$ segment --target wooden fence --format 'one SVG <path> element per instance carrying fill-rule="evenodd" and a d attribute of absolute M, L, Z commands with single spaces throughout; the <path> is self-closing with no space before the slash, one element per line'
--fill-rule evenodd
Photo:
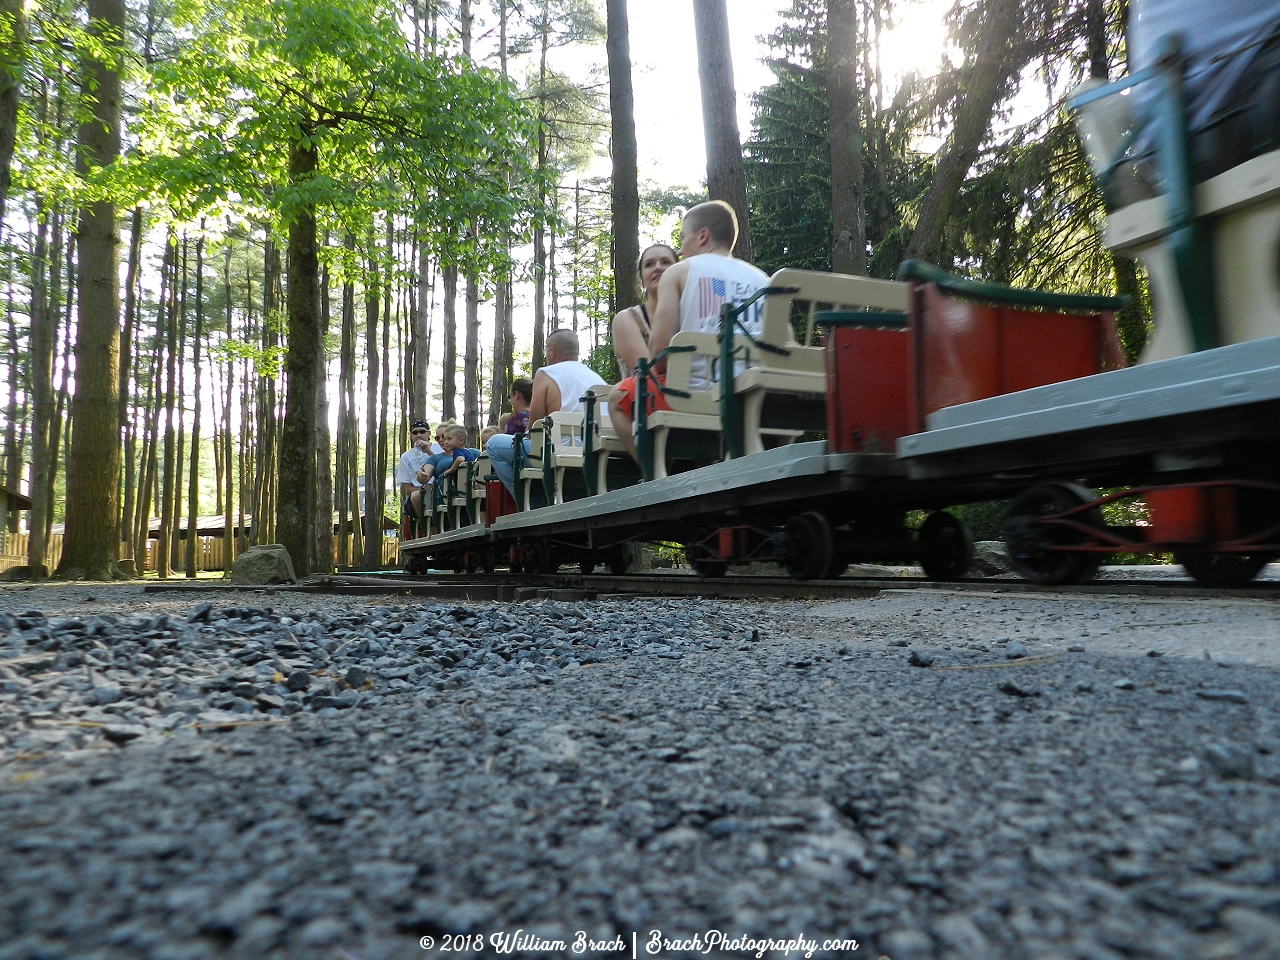
<path fill-rule="evenodd" d="M 0 544 L 0 572 L 18 566 L 26 566 L 29 544 L 29 534 L 21 533 L 13 534 L 5 533 Z M 224 571 L 224 543 L 221 537 L 202 537 L 198 537 L 199 547 L 196 559 L 197 571 Z M 56 569 L 61 556 L 63 534 L 52 534 L 46 552 L 46 564 L 50 570 Z M 399 540 L 395 537 L 384 537 L 382 544 L 382 566 L 393 566 L 397 564 Z M 148 541 L 145 561 L 142 570 L 153 571 L 157 569 L 159 541 L 152 539 Z M 184 560 L 185 543 L 180 543 L 175 569 L 181 571 Z M 120 556 L 128 556 L 131 552 L 131 546 L 121 544 Z M 348 535 L 348 554 L 352 555 L 354 535 Z M 334 562 L 336 566 L 338 554 L 338 537 L 334 539 Z"/>

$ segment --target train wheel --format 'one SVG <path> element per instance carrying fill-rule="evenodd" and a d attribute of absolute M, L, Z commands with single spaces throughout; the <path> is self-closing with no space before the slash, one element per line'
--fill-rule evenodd
<path fill-rule="evenodd" d="M 711 538 L 716 531 L 712 528 L 705 528 L 698 531 L 685 548 L 686 559 L 697 576 L 708 579 L 717 579 L 726 576 L 728 569 L 728 562 L 705 556 L 700 553 L 699 545 Z"/>
<path fill-rule="evenodd" d="M 810 511 L 791 518 L 783 527 L 783 540 L 784 546 L 781 565 L 789 577 L 800 580 L 816 579 L 823 576 L 837 564 L 834 554 L 834 538 L 830 524 L 821 513 Z"/>
<path fill-rule="evenodd" d="M 922 549 L 921 564 L 926 575 L 933 580 L 954 580 L 963 577 L 973 559 L 973 539 L 967 524 L 953 515 L 944 511 L 935 511 L 927 517 L 919 531 L 918 542 Z"/>
<path fill-rule="evenodd" d="M 838 579 L 846 573 L 849 567 L 849 562 L 838 560 L 834 560 L 823 575 L 823 579 Z"/>
<path fill-rule="evenodd" d="M 1183 553 L 1175 552 L 1174 557 L 1198 583 L 1212 587 L 1241 587 L 1251 582 L 1269 561 L 1268 556 L 1255 554 L 1197 553 Z"/>
<path fill-rule="evenodd" d="M 497 565 L 495 551 L 491 548 L 487 548 L 481 555 L 480 567 L 486 575 L 492 575 L 495 571 Z"/>
<path fill-rule="evenodd" d="M 419 574 L 422 570 L 420 558 L 415 554 L 410 554 L 406 556 L 403 565 L 403 569 L 406 574 L 413 575 Z"/>
<path fill-rule="evenodd" d="M 610 573 L 614 576 L 624 576 L 630 569 L 632 562 L 632 552 L 629 544 L 620 544 L 612 551 L 607 562 Z"/>
<path fill-rule="evenodd" d="M 1062 551 L 1052 548 L 1087 544 L 1089 535 L 1066 527 L 1044 525 L 1039 522 L 1042 517 L 1051 516 L 1092 501 L 1094 497 L 1089 491 L 1075 484 L 1055 484 L 1030 488 L 1012 501 L 1004 517 L 1004 536 L 1015 572 L 1031 582 L 1048 585 L 1086 582 L 1094 578 L 1104 554 Z M 1100 530 L 1105 525 L 1100 509 L 1096 507 L 1075 516 L 1078 522 Z"/>
<path fill-rule="evenodd" d="M 585 559 L 580 561 L 578 565 L 581 575 L 588 576 L 594 574 L 598 562 L 594 560 Z"/>
<path fill-rule="evenodd" d="M 557 572 L 559 565 L 553 561 L 550 545 L 544 540 L 537 540 L 530 550 L 526 551 L 525 558 L 525 571 L 531 574 L 538 575 L 551 574 Z"/>

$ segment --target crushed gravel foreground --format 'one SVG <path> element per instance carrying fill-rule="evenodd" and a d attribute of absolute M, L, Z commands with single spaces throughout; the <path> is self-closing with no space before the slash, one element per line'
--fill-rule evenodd
<path fill-rule="evenodd" d="M 1272 960 L 1280 954 L 1280 736 L 1276 606 L 1269 601 L 1135 601 L 1130 598 L 886 591 L 873 600 L 803 604 L 662 600 L 460 605 L 289 595 L 214 595 L 212 603 L 144 597 L 136 586 L 0 589 L 0 960 L 144 958 L 321 958 L 374 960 L 453 955 L 609 956 L 663 956 L 689 955 L 723 930 L 713 955 L 926 958 L 1178 958 Z"/>

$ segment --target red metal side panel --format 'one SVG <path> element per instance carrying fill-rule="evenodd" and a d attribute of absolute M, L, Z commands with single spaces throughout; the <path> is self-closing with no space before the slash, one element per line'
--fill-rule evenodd
<path fill-rule="evenodd" d="M 1007 393 L 1091 375 L 1101 372 L 1103 340 L 1099 316 L 1059 314 L 1002 308 L 998 312 L 1000 316 L 1001 358 L 999 393 Z"/>
<path fill-rule="evenodd" d="M 917 352 L 920 429 L 924 428 L 923 418 L 937 409 L 995 395 L 1000 392 L 1000 375 L 1002 367 L 1000 318 L 998 309 L 943 296 L 935 285 L 929 284 L 924 291 L 924 315 L 922 323 L 914 324 L 919 342 L 913 345 Z"/>
<path fill-rule="evenodd" d="M 983 305 L 948 297 L 933 284 L 912 284 L 909 315 L 912 385 L 909 393 L 913 431 L 924 431 L 928 414 L 946 407 L 1094 374 L 1124 365 L 1111 314 L 1080 315 L 1052 313 Z"/>
<path fill-rule="evenodd" d="M 1189 543 L 1202 542 L 1208 539 L 1209 527 L 1205 499 L 1205 491 L 1202 487 L 1186 486 L 1150 490 L 1145 496 L 1151 516 L 1150 538 L 1152 542 L 1173 543 Z"/>
<path fill-rule="evenodd" d="M 910 432 L 909 399 L 909 339 L 906 331 L 835 326 L 827 337 L 827 375 L 828 445 L 831 452 L 893 452 L 898 438 Z"/>
<path fill-rule="evenodd" d="M 516 501 L 500 480 L 486 480 L 486 520 L 490 524 L 500 517 L 518 513 Z"/>

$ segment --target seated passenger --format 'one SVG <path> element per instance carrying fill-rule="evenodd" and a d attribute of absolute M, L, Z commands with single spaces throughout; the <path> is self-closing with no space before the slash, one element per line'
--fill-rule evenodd
<path fill-rule="evenodd" d="M 733 257 L 732 252 L 738 233 L 737 217 L 728 203 L 713 201 L 692 207 L 684 217 L 680 236 L 682 260 L 662 273 L 649 344 L 650 357 L 663 351 L 678 331 L 719 332 L 721 305 L 742 303 L 768 284 L 768 276 L 752 265 Z M 622 380 L 609 395 L 609 413 L 619 438 L 633 459 L 636 455 L 633 435 L 635 376 Z M 660 391 L 665 362 L 659 363 L 647 387 L 647 411 L 670 409 Z M 705 357 L 694 357 L 690 367 L 690 390 L 710 390 L 710 371 Z M 763 313 L 758 304 L 740 320 L 753 333 L 759 333 Z"/>
<path fill-rule="evenodd" d="M 483 430 L 480 439 L 480 449 L 483 449 L 491 437 L 502 432 L 502 428 L 496 424 L 489 424 Z"/>
<path fill-rule="evenodd" d="M 653 316 L 656 311 L 659 282 L 664 272 L 677 261 L 674 250 L 666 244 L 653 244 L 643 251 L 638 262 L 638 270 L 644 302 L 617 313 L 612 323 L 613 345 L 622 378 L 635 376 L 639 359 L 649 357 L 649 340 Z"/>
<path fill-rule="evenodd" d="M 475 461 L 479 455 L 478 449 L 466 447 L 467 433 L 465 427 L 452 423 L 443 429 L 441 444 L 444 452 L 427 460 L 419 471 L 418 477 L 423 485 L 433 482 L 438 478 L 452 476 L 463 464 Z"/>
<path fill-rule="evenodd" d="M 518 378 L 513 383 L 508 399 L 511 404 L 513 413 L 508 416 L 503 424 L 501 432 L 510 435 L 520 432 L 527 432 L 529 427 L 529 407 L 532 397 L 532 381 L 525 378 Z"/>
<path fill-rule="evenodd" d="M 422 483 L 417 477 L 421 468 L 429 458 L 442 452 L 442 448 L 437 444 L 431 442 L 429 424 L 424 420 L 413 420 L 410 431 L 412 447 L 401 455 L 396 472 L 396 480 L 399 485 L 403 500 L 403 509 L 406 516 L 421 517 L 422 513 L 421 500 L 421 489 Z"/>
<path fill-rule="evenodd" d="M 590 368 L 578 361 L 579 345 L 576 333 L 566 329 L 557 329 L 548 335 L 546 343 L 546 364 L 537 371 L 532 383 L 531 400 L 528 412 L 530 425 L 542 419 L 549 413 L 578 411 L 582 409 L 581 398 L 589 386 L 604 385 L 603 379 Z M 514 437 L 509 434 L 499 434 L 488 441 L 487 448 L 494 472 L 510 492 L 515 492 L 515 458 Z M 523 448 L 526 456 L 530 448 L 528 437 L 523 439 Z"/>

